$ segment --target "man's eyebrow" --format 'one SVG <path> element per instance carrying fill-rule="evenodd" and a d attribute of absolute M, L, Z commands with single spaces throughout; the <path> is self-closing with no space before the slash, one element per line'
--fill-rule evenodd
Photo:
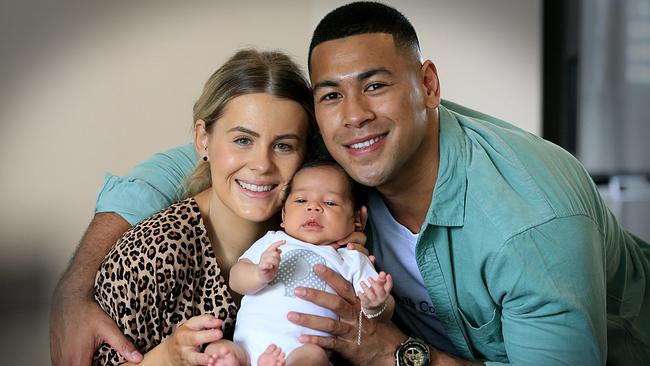
<path fill-rule="evenodd" d="M 260 134 L 254 131 L 242 126 L 237 126 L 232 128 L 227 131 L 228 133 L 233 132 L 240 132 L 245 133 L 251 135 L 255 137 L 260 137 Z M 288 133 L 290 134 L 283 134 L 275 136 L 275 140 L 281 140 L 290 139 L 301 140 L 300 136 L 296 134 Z"/>
<path fill-rule="evenodd" d="M 354 78 L 358 81 L 362 81 L 378 74 L 385 74 L 389 76 L 394 74 L 391 71 L 384 67 L 378 67 L 380 68 L 375 68 L 364 71 L 352 76 Z M 312 88 L 314 92 L 319 88 L 330 87 L 337 87 L 341 85 L 338 81 L 330 80 L 323 80 L 313 85 Z M 345 76 L 340 79 L 348 78 L 348 76 Z"/>

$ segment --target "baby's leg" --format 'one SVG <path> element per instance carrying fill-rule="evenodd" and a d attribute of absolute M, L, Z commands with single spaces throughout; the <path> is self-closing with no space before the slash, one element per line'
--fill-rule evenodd
<path fill-rule="evenodd" d="M 211 356 L 208 366 L 250 366 L 250 361 L 247 353 L 244 348 L 231 341 L 222 339 L 216 342 L 210 343 L 203 352 Z"/>
<path fill-rule="evenodd" d="M 311 344 L 305 344 L 295 349 L 288 355 L 287 359 L 286 366 L 299 365 L 329 366 L 329 361 L 328 356 L 325 350 L 317 345 Z"/>
<path fill-rule="evenodd" d="M 270 344 L 267 348 L 259 357 L 257 361 L 257 366 L 285 366 L 285 355 L 281 348 L 274 344 Z"/>

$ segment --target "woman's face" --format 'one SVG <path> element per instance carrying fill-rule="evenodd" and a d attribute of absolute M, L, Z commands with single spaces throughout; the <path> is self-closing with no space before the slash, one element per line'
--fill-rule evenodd
<path fill-rule="evenodd" d="M 261 222 L 270 219 L 279 209 L 283 201 L 285 188 L 304 159 L 306 151 L 308 125 L 309 121 L 306 113 L 299 103 L 262 93 L 255 93 L 236 97 L 227 104 L 223 114 L 212 126 L 212 131 L 206 137 L 207 153 L 211 170 L 212 188 L 220 208 L 229 210 L 236 215 L 251 221 Z"/>

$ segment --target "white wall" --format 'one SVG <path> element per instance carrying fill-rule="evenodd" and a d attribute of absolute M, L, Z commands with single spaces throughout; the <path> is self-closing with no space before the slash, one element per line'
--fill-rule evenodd
<path fill-rule="evenodd" d="M 180 2 L 116 1 L 102 2 L 25 0 L 16 4 L 0 4 L 0 146 L 1 181 L 0 198 L 4 209 L 0 211 L 0 276 L 9 273 L 23 279 L 26 273 L 42 273 L 34 278 L 41 302 L 36 315 L 30 315 L 31 327 L 9 313 L 2 318 L 13 338 L 0 341 L 12 351 L 6 363 L 47 364 L 46 316 L 42 309 L 54 284 L 92 215 L 96 191 L 106 171 L 122 175 L 137 162 L 155 152 L 190 140 L 191 108 L 206 78 L 235 50 L 248 45 L 286 51 L 304 65 L 311 32 L 320 18 L 340 2 L 298 1 L 204 1 Z M 390 1 L 410 18 L 419 34 L 424 55 L 438 66 L 444 97 L 511 121 L 536 134 L 541 130 L 540 73 L 540 1 L 495 0 L 483 1 L 455 0 L 421 1 Z M 37 351 L 18 356 L 16 351 L 27 348 Z M 18 298 L 31 298 L 27 288 Z M 6 276 L 0 284 L 12 281 Z"/>

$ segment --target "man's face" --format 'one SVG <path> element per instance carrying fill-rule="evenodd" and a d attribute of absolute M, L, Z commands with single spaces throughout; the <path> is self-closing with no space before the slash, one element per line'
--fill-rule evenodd
<path fill-rule="evenodd" d="M 432 105 L 428 99 L 420 63 L 413 56 L 401 54 L 395 46 L 391 34 L 373 33 L 352 36 L 341 39 L 324 42 L 314 48 L 311 60 L 311 79 L 313 87 L 317 121 L 326 146 L 331 154 L 356 181 L 368 186 L 379 186 L 390 183 L 406 170 L 413 168 L 408 164 L 413 158 L 421 144 L 428 128 L 427 102 Z M 437 89 L 437 75 L 435 83 Z"/>

